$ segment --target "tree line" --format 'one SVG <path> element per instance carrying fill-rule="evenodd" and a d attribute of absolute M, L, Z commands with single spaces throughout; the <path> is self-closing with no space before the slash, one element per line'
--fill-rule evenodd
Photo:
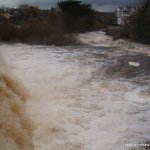
<path fill-rule="evenodd" d="M 65 44 L 71 44 L 74 40 L 72 36 L 70 35 L 73 33 L 78 33 L 90 31 L 99 30 L 106 27 L 109 24 L 115 24 L 111 17 L 114 17 L 114 14 L 110 13 L 107 14 L 95 11 L 90 4 L 86 4 L 79 0 L 65 0 L 57 3 L 57 7 L 50 10 L 42 10 L 36 7 L 31 6 L 27 7 L 23 5 L 19 8 L 13 11 L 12 12 L 12 17 L 9 19 L 5 19 L 0 25 L 0 39 L 3 41 L 17 41 L 25 43 L 29 43 L 50 44 L 54 44 L 58 45 Z"/>

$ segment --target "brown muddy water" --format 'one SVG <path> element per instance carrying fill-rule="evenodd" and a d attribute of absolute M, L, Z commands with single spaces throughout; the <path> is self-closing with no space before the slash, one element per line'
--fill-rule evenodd
<path fill-rule="evenodd" d="M 32 139 L 32 126 L 29 118 L 25 112 L 24 108 L 25 102 L 28 98 L 28 93 L 19 81 L 13 76 L 5 62 L 1 56 L 0 59 L 0 150 L 32 150 L 34 149 L 34 145 Z"/>

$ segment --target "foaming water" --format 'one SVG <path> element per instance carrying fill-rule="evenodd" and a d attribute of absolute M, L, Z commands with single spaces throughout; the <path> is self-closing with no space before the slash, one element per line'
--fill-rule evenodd
<path fill-rule="evenodd" d="M 104 74 L 104 65 L 108 66 L 115 60 L 111 58 L 116 56 L 110 48 L 98 47 L 59 47 L 51 46 L 47 47 L 41 46 L 32 46 L 19 44 L 17 45 L 2 45 L 0 49 L 14 73 L 23 83 L 30 92 L 31 98 L 26 104 L 26 111 L 31 118 L 34 126 L 33 137 L 36 150 L 108 150 L 112 149 L 119 150 L 127 150 L 131 148 L 125 147 L 124 144 L 129 143 L 136 143 L 148 141 L 150 140 L 150 111 L 149 90 L 149 86 L 144 86 L 136 85 L 127 80 L 106 78 Z M 117 50 L 116 57 L 124 55 L 123 51 L 119 53 Z"/>
<path fill-rule="evenodd" d="M 32 130 L 30 122 L 24 111 L 24 103 L 27 99 L 28 95 L 25 89 L 18 83 L 10 72 L 8 67 L 5 63 L 3 59 L 1 57 L 0 62 L 0 149 L 3 150 L 30 150 L 34 148 L 32 141 Z"/>

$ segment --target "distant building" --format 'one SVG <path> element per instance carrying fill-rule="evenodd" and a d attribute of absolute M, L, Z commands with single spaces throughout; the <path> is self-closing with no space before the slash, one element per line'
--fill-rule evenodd
<path fill-rule="evenodd" d="M 22 9 L 21 11 L 21 9 L 7 8 L 0 8 L 0 22 L 4 20 L 4 19 L 8 19 L 21 16 Z"/>
<path fill-rule="evenodd" d="M 129 21 L 129 17 L 132 15 L 136 8 L 132 7 L 119 7 L 116 11 L 117 20 L 117 24 L 120 25 L 122 25 Z"/>
<path fill-rule="evenodd" d="M 0 17 L 2 17 L 8 19 L 10 18 L 10 15 L 8 10 L 3 8 L 1 9 L 0 10 Z"/>

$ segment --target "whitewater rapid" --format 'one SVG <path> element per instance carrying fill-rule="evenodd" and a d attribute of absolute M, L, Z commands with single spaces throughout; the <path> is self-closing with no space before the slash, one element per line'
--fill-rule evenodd
<path fill-rule="evenodd" d="M 3 56 L 17 78 L 22 81 L 22 82 L 30 94 L 30 98 L 26 104 L 26 111 L 31 118 L 33 126 L 33 139 L 35 147 L 35 150 L 129 150 L 134 147 L 125 147 L 125 144 L 130 143 L 143 143 L 146 141 L 150 141 L 150 106 L 149 83 L 145 85 L 140 85 L 134 84 L 127 79 L 117 78 L 113 79 L 105 77 L 104 72 L 105 71 L 104 66 L 109 66 L 115 61 L 110 58 L 125 55 L 124 53 L 117 51 L 115 55 L 111 48 L 104 47 L 82 46 L 67 47 L 45 46 L 33 46 L 22 44 L 8 45 L 4 44 L 0 46 L 0 50 Z"/>

